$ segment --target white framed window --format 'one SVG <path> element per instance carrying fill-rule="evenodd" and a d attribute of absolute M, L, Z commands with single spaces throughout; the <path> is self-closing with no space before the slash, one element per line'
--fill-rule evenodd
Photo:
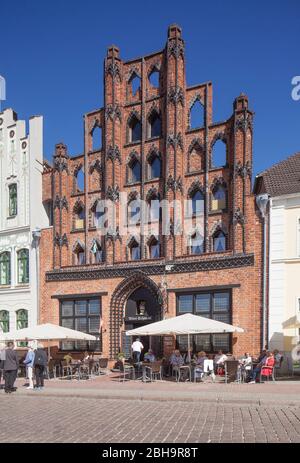
<path fill-rule="evenodd" d="M 296 309 L 297 313 L 300 313 L 300 297 L 297 297 L 296 302 Z"/>

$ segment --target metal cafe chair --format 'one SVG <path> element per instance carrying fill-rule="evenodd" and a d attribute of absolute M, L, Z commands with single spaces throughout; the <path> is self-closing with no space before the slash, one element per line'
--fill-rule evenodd
<path fill-rule="evenodd" d="M 260 382 L 262 382 L 262 378 L 266 378 L 268 382 L 270 379 L 271 378 L 273 382 L 277 381 L 275 379 L 274 366 L 269 366 L 263 365 L 260 372 Z"/>
<path fill-rule="evenodd" d="M 107 375 L 109 374 L 108 363 L 108 358 L 100 358 L 98 361 L 98 367 L 99 375 Z"/>
<path fill-rule="evenodd" d="M 189 379 L 190 382 L 191 380 L 191 369 L 190 365 L 181 365 L 183 366 L 179 366 L 179 368 L 175 370 L 176 372 L 176 381 L 179 382 L 181 378 L 183 378 L 186 373 L 188 374 L 188 378 L 185 380 Z"/>
<path fill-rule="evenodd" d="M 155 361 L 157 362 L 153 362 L 148 365 L 144 365 L 145 374 L 143 374 L 143 379 L 144 383 L 148 379 L 149 379 L 151 383 L 154 380 L 159 379 L 157 380 L 162 380 L 162 362 L 160 361 Z"/>
<path fill-rule="evenodd" d="M 119 381 L 123 380 L 123 383 L 126 379 L 131 379 L 131 377 L 134 381 L 135 377 L 135 369 L 133 365 L 126 364 L 126 363 L 121 361 L 119 365 L 120 372 Z"/>
<path fill-rule="evenodd" d="M 72 368 L 70 364 L 65 360 L 62 360 L 61 364 L 62 378 L 66 377 L 70 379 L 72 379 Z"/>

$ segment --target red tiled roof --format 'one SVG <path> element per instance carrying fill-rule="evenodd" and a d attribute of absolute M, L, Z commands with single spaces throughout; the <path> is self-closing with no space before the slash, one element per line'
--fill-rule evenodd
<path fill-rule="evenodd" d="M 286 159 L 282 161 L 268 169 L 258 174 L 257 178 L 263 178 L 263 182 L 266 192 L 272 196 L 278 196 L 295 193 L 300 193 L 300 152 L 297 152 Z"/>

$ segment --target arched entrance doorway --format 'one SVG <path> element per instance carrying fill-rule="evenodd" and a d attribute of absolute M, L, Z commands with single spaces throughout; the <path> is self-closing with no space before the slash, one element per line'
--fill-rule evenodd
<path fill-rule="evenodd" d="M 162 294 L 157 284 L 141 271 L 137 271 L 132 273 L 117 286 L 112 296 L 110 311 L 110 358 L 115 359 L 118 353 L 122 350 L 128 350 L 131 339 L 125 336 L 125 330 L 133 328 L 162 319 Z M 145 348 L 148 348 L 146 343 Z M 148 343 L 148 340 L 144 342 Z"/>

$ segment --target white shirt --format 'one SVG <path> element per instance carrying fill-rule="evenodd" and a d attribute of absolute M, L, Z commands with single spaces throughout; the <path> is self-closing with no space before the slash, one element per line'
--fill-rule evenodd
<path fill-rule="evenodd" d="M 246 358 L 243 358 L 243 364 L 246 370 L 250 370 L 252 365 L 252 359 L 250 356 Z"/>
<path fill-rule="evenodd" d="M 134 341 L 131 347 L 133 352 L 138 352 L 142 353 L 141 352 L 144 347 L 143 344 L 139 341 L 135 341 L 135 343 Z"/>
<path fill-rule="evenodd" d="M 223 363 L 227 360 L 227 356 L 224 354 L 220 356 L 220 357 L 216 362 L 217 365 Z"/>

